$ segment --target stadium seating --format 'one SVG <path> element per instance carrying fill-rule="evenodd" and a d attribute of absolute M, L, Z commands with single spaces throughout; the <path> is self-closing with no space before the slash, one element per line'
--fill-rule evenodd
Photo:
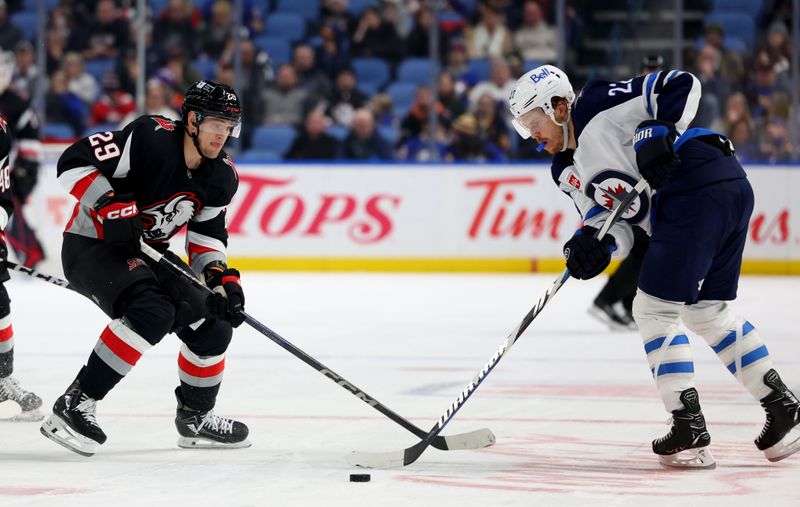
<path fill-rule="evenodd" d="M 397 118 L 400 119 L 407 113 L 413 103 L 418 85 L 413 83 L 403 82 L 394 82 L 385 90 L 392 100 L 394 111 Z"/>
<path fill-rule="evenodd" d="M 61 140 L 64 141 L 71 140 L 77 137 L 74 132 L 74 131 L 70 125 L 63 123 L 47 123 L 43 126 L 41 135 L 45 139 Z"/>
<path fill-rule="evenodd" d="M 282 160 L 282 154 L 276 152 L 271 150 L 264 150 L 252 148 L 244 151 L 236 157 L 235 162 L 246 162 L 255 163 L 274 162 Z"/>
<path fill-rule="evenodd" d="M 38 22 L 36 12 L 25 11 L 21 11 L 10 15 L 10 22 L 22 32 L 23 38 L 34 43 L 38 32 Z"/>
<path fill-rule="evenodd" d="M 433 65 L 429 59 L 423 58 L 407 58 L 400 63 L 397 70 L 397 81 L 404 82 L 414 83 L 418 85 L 425 84 L 430 84 L 432 77 L 438 74 L 438 66 Z"/>
<path fill-rule="evenodd" d="M 705 25 L 716 24 L 721 25 L 726 35 L 730 34 L 740 38 L 748 44 L 753 43 L 755 36 L 755 19 L 749 15 L 737 12 L 723 12 L 715 11 L 708 15 L 705 20 Z"/>
<path fill-rule="evenodd" d="M 367 84 L 372 85 L 375 89 L 379 90 L 386 84 L 390 77 L 390 68 L 385 60 L 377 58 L 354 58 L 351 63 L 359 84 Z"/>
<path fill-rule="evenodd" d="M 291 42 L 297 42 L 301 41 L 305 38 L 306 30 L 306 22 L 303 16 L 294 13 L 282 12 L 276 12 L 269 15 L 266 20 L 264 34 L 271 36 L 283 37 Z"/>
<path fill-rule="evenodd" d="M 320 10 L 320 4 L 319 0 L 278 0 L 276 5 L 275 12 L 286 13 L 291 13 L 301 15 L 305 20 L 313 22 L 319 18 Z"/>
<path fill-rule="evenodd" d="M 252 142 L 253 149 L 274 151 L 282 156 L 287 152 L 296 136 L 296 132 L 294 128 L 281 125 L 261 125 L 253 131 Z"/>
<path fill-rule="evenodd" d="M 116 66 L 116 62 L 114 59 L 106 58 L 100 58 L 98 59 L 91 59 L 84 62 L 85 71 L 91 75 L 100 83 L 102 82 L 102 78 L 105 73 Z"/>
<path fill-rule="evenodd" d="M 275 69 L 285 63 L 289 63 L 291 59 L 291 44 L 287 39 L 268 35 L 262 35 L 253 40 L 254 46 L 267 53 L 270 58 Z"/>

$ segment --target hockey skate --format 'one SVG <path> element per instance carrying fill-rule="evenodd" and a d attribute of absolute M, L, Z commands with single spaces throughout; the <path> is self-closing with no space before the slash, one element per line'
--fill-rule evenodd
<path fill-rule="evenodd" d="M 698 393 L 693 387 L 681 392 L 680 399 L 685 408 L 672 412 L 672 427 L 667 435 L 652 442 L 653 452 L 659 455 L 659 460 L 662 465 L 683 468 L 715 468 L 716 464 L 714 459 L 709 450 L 710 439 L 700 407 Z"/>
<path fill-rule="evenodd" d="M 180 387 L 175 390 L 178 405 L 175 423 L 180 436 L 177 445 L 182 448 L 202 448 L 211 449 L 234 448 L 250 448 L 251 444 L 247 439 L 249 431 L 246 425 L 238 421 L 217 416 L 212 410 L 205 412 L 194 410 L 186 405 L 180 393 Z"/>
<path fill-rule="evenodd" d="M 82 456 L 92 456 L 96 451 L 97 447 L 105 442 L 107 437 L 97 423 L 95 414 L 97 401 L 83 393 L 77 381 L 68 388 L 67 392 L 58 398 L 53 407 L 53 414 L 42 424 L 40 431 L 46 437 Z"/>
<path fill-rule="evenodd" d="M 595 318 L 608 326 L 612 331 L 635 331 L 637 327 L 631 315 L 620 303 L 614 304 L 607 303 L 597 300 L 595 300 L 592 306 L 588 309 L 588 313 Z"/>
<path fill-rule="evenodd" d="M 774 369 L 770 369 L 764 376 L 764 382 L 773 392 L 761 400 L 761 404 L 766 412 L 766 422 L 755 443 L 758 449 L 763 451 L 768 460 L 774 462 L 779 461 L 800 450 L 800 403 L 795 395 L 788 389 Z"/>
<path fill-rule="evenodd" d="M 35 394 L 20 387 L 18 381 L 13 377 L 9 376 L 0 378 L 0 421 L 41 421 L 44 417 L 42 413 L 39 409 L 42 405 L 42 401 L 40 397 Z"/>

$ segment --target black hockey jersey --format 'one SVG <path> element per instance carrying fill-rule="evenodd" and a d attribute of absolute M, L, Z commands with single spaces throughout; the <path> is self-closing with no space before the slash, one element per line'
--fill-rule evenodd
<path fill-rule="evenodd" d="M 11 146 L 10 137 L 8 131 L 8 126 L 4 118 L 0 115 L 0 234 L 6 229 L 13 210 L 11 183 L 10 148 Z"/>
<path fill-rule="evenodd" d="M 13 149 L 9 154 L 11 165 L 15 168 L 12 174 L 14 180 L 14 192 L 21 201 L 25 200 L 30 194 L 37 181 L 39 167 L 43 158 L 43 151 L 39 136 L 39 121 L 38 117 L 31 107 L 30 101 L 24 100 L 11 90 L 7 90 L 0 95 L 0 113 L 10 126 L 5 129 L 10 137 L 10 142 Z"/>
<path fill-rule="evenodd" d="M 187 224 L 186 249 L 192 268 L 198 273 L 212 261 L 226 262 L 227 233 L 225 221 L 226 209 L 238 187 L 238 177 L 231 159 L 223 150 L 216 160 L 205 159 L 197 169 L 188 170 L 183 153 L 184 124 L 158 116 L 142 116 L 120 131 L 97 133 L 74 143 L 60 157 L 57 168 L 58 180 L 78 201 L 65 229 L 67 233 L 102 239 L 102 224 L 94 207 L 99 198 L 112 189 L 117 195 L 130 194 L 135 201 L 144 224 L 143 240 L 162 249 L 169 239 Z"/>

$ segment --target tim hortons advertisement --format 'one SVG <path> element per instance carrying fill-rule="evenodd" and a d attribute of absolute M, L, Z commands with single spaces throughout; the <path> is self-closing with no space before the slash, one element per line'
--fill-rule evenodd
<path fill-rule="evenodd" d="M 326 259 L 370 260 L 391 259 L 385 269 L 407 260 L 456 262 L 493 261 L 485 266 L 501 266 L 504 261 L 560 259 L 562 245 L 581 223 L 571 200 L 556 188 L 546 165 L 467 166 L 461 165 L 424 166 L 386 165 L 241 165 L 237 167 L 240 180 L 239 191 L 227 211 L 229 234 L 229 257 L 263 261 L 263 268 L 269 268 L 270 259 L 293 259 L 298 270 L 303 268 L 303 261 Z M 746 259 L 788 261 L 800 261 L 800 204 L 793 197 L 800 189 L 800 171 L 792 167 L 752 167 L 748 170 L 756 193 L 756 208 L 752 219 Z M 56 181 L 54 164 L 41 171 L 41 179 L 27 214 L 41 238 L 50 260 L 42 266 L 57 270 L 62 230 L 74 207 L 74 200 Z M 172 239 L 173 250 L 183 252 L 183 235 Z"/>

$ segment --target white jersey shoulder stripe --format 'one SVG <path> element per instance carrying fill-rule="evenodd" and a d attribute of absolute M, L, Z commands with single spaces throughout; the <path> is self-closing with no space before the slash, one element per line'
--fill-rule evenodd
<path fill-rule="evenodd" d="M 222 212 L 227 208 L 225 207 L 216 207 L 204 206 L 199 213 L 191 218 L 192 221 L 197 222 L 202 222 L 210 220 L 218 216 Z"/>
<path fill-rule="evenodd" d="M 111 178 L 125 178 L 130 170 L 130 151 L 133 132 L 131 132 L 126 141 L 120 159 L 114 172 Z"/>

